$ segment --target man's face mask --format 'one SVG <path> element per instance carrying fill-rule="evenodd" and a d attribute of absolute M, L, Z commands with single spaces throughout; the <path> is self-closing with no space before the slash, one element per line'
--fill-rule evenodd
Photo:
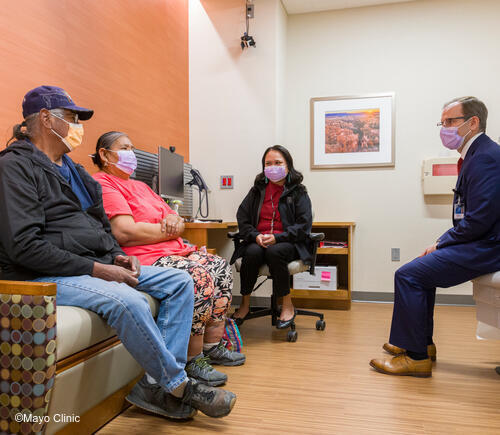
<path fill-rule="evenodd" d="M 440 135 L 443 145 L 447 148 L 452 150 L 456 150 L 460 148 L 463 144 L 467 135 L 472 131 L 470 129 L 465 136 L 462 136 L 458 133 L 458 129 L 468 122 L 470 120 L 467 120 L 458 127 L 442 127 L 440 131 Z"/>
<path fill-rule="evenodd" d="M 57 133 L 54 129 L 51 128 L 51 131 L 58 136 L 67 147 L 71 151 L 78 147 L 82 142 L 84 131 L 82 124 L 75 123 L 71 123 L 67 121 L 61 117 L 51 113 L 51 115 L 63 121 L 69 125 L 67 136 L 63 137 Z"/>

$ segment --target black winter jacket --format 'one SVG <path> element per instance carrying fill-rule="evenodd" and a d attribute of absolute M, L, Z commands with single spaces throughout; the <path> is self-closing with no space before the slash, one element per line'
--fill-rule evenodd
<path fill-rule="evenodd" d="M 16 141 L 0 153 L 0 257 L 1 279 L 27 280 L 43 276 L 62 276 L 91 275 L 94 261 L 111 265 L 117 255 L 125 255 L 111 233 L 111 228 L 103 207 L 101 186 L 79 165 L 75 165 L 93 201 L 93 205 L 84 212 L 79 201 L 69 184 L 60 174 L 48 157 L 28 141 Z"/>
<path fill-rule="evenodd" d="M 304 185 L 285 186 L 279 201 L 278 208 L 283 226 L 283 232 L 275 235 L 276 243 L 287 242 L 295 244 L 300 258 L 307 264 L 311 262 L 313 246 L 309 238 L 312 226 L 312 208 L 310 199 Z M 238 258 L 243 256 L 246 244 L 255 242 L 256 238 L 260 233 L 257 229 L 260 214 L 265 194 L 266 184 L 262 182 L 253 186 L 239 207 L 237 213 L 239 235 L 242 241 L 236 244 L 236 248 L 231 260 L 231 265 Z"/>

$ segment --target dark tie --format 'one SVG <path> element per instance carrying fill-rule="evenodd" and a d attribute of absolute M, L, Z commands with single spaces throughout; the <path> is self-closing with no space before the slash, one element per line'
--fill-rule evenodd
<path fill-rule="evenodd" d="M 458 174 L 460 174 L 460 173 L 464 159 L 463 161 L 463 158 L 459 158 L 458 163 L 457 161 L 457 166 Z"/>

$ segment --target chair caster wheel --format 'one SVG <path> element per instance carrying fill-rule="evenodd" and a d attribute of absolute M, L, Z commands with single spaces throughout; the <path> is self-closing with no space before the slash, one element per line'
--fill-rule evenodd
<path fill-rule="evenodd" d="M 290 342 L 296 342 L 298 337 L 298 335 L 297 331 L 293 330 L 289 330 L 287 334 L 287 341 Z"/>
<path fill-rule="evenodd" d="M 326 322 L 323 320 L 318 320 L 316 323 L 316 330 L 321 330 L 321 331 L 325 330 L 326 326 Z"/>

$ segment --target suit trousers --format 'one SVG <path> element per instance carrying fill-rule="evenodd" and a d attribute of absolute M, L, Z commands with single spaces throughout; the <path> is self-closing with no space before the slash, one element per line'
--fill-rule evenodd
<path fill-rule="evenodd" d="M 241 286 L 241 295 L 247 295 L 251 294 L 257 280 L 259 268 L 264 264 L 268 265 L 271 275 L 273 283 L 273 293 L 278 297 L 287 296 L 290 292 L 290 275 L 288 269 L 288 264 L 299 257 L 294 244 L 287 242 L 282 242 L 263 248 L 256 243 L 252 243 L 247 246 L 244 253 L 240 272 Z"/>
<path fill-rule="evenodd" d="M 442 248 L 422 257 L 417 258 L 398 269 L 395 274 L 395 296 L 390 338 L 390 344 L 418 353 L 426 353 L 428 344 L 432 343 L 434 320 L 433 322 L 436 287 L 445 288 L 460 284 L 487 273 L 494 272 L 490 270 L 481 270 L 482 267 L 466 268 L 450 261 L 447 255 L 447 248 Z M 463 249 L 467 249 L 466 244 Z"/>

